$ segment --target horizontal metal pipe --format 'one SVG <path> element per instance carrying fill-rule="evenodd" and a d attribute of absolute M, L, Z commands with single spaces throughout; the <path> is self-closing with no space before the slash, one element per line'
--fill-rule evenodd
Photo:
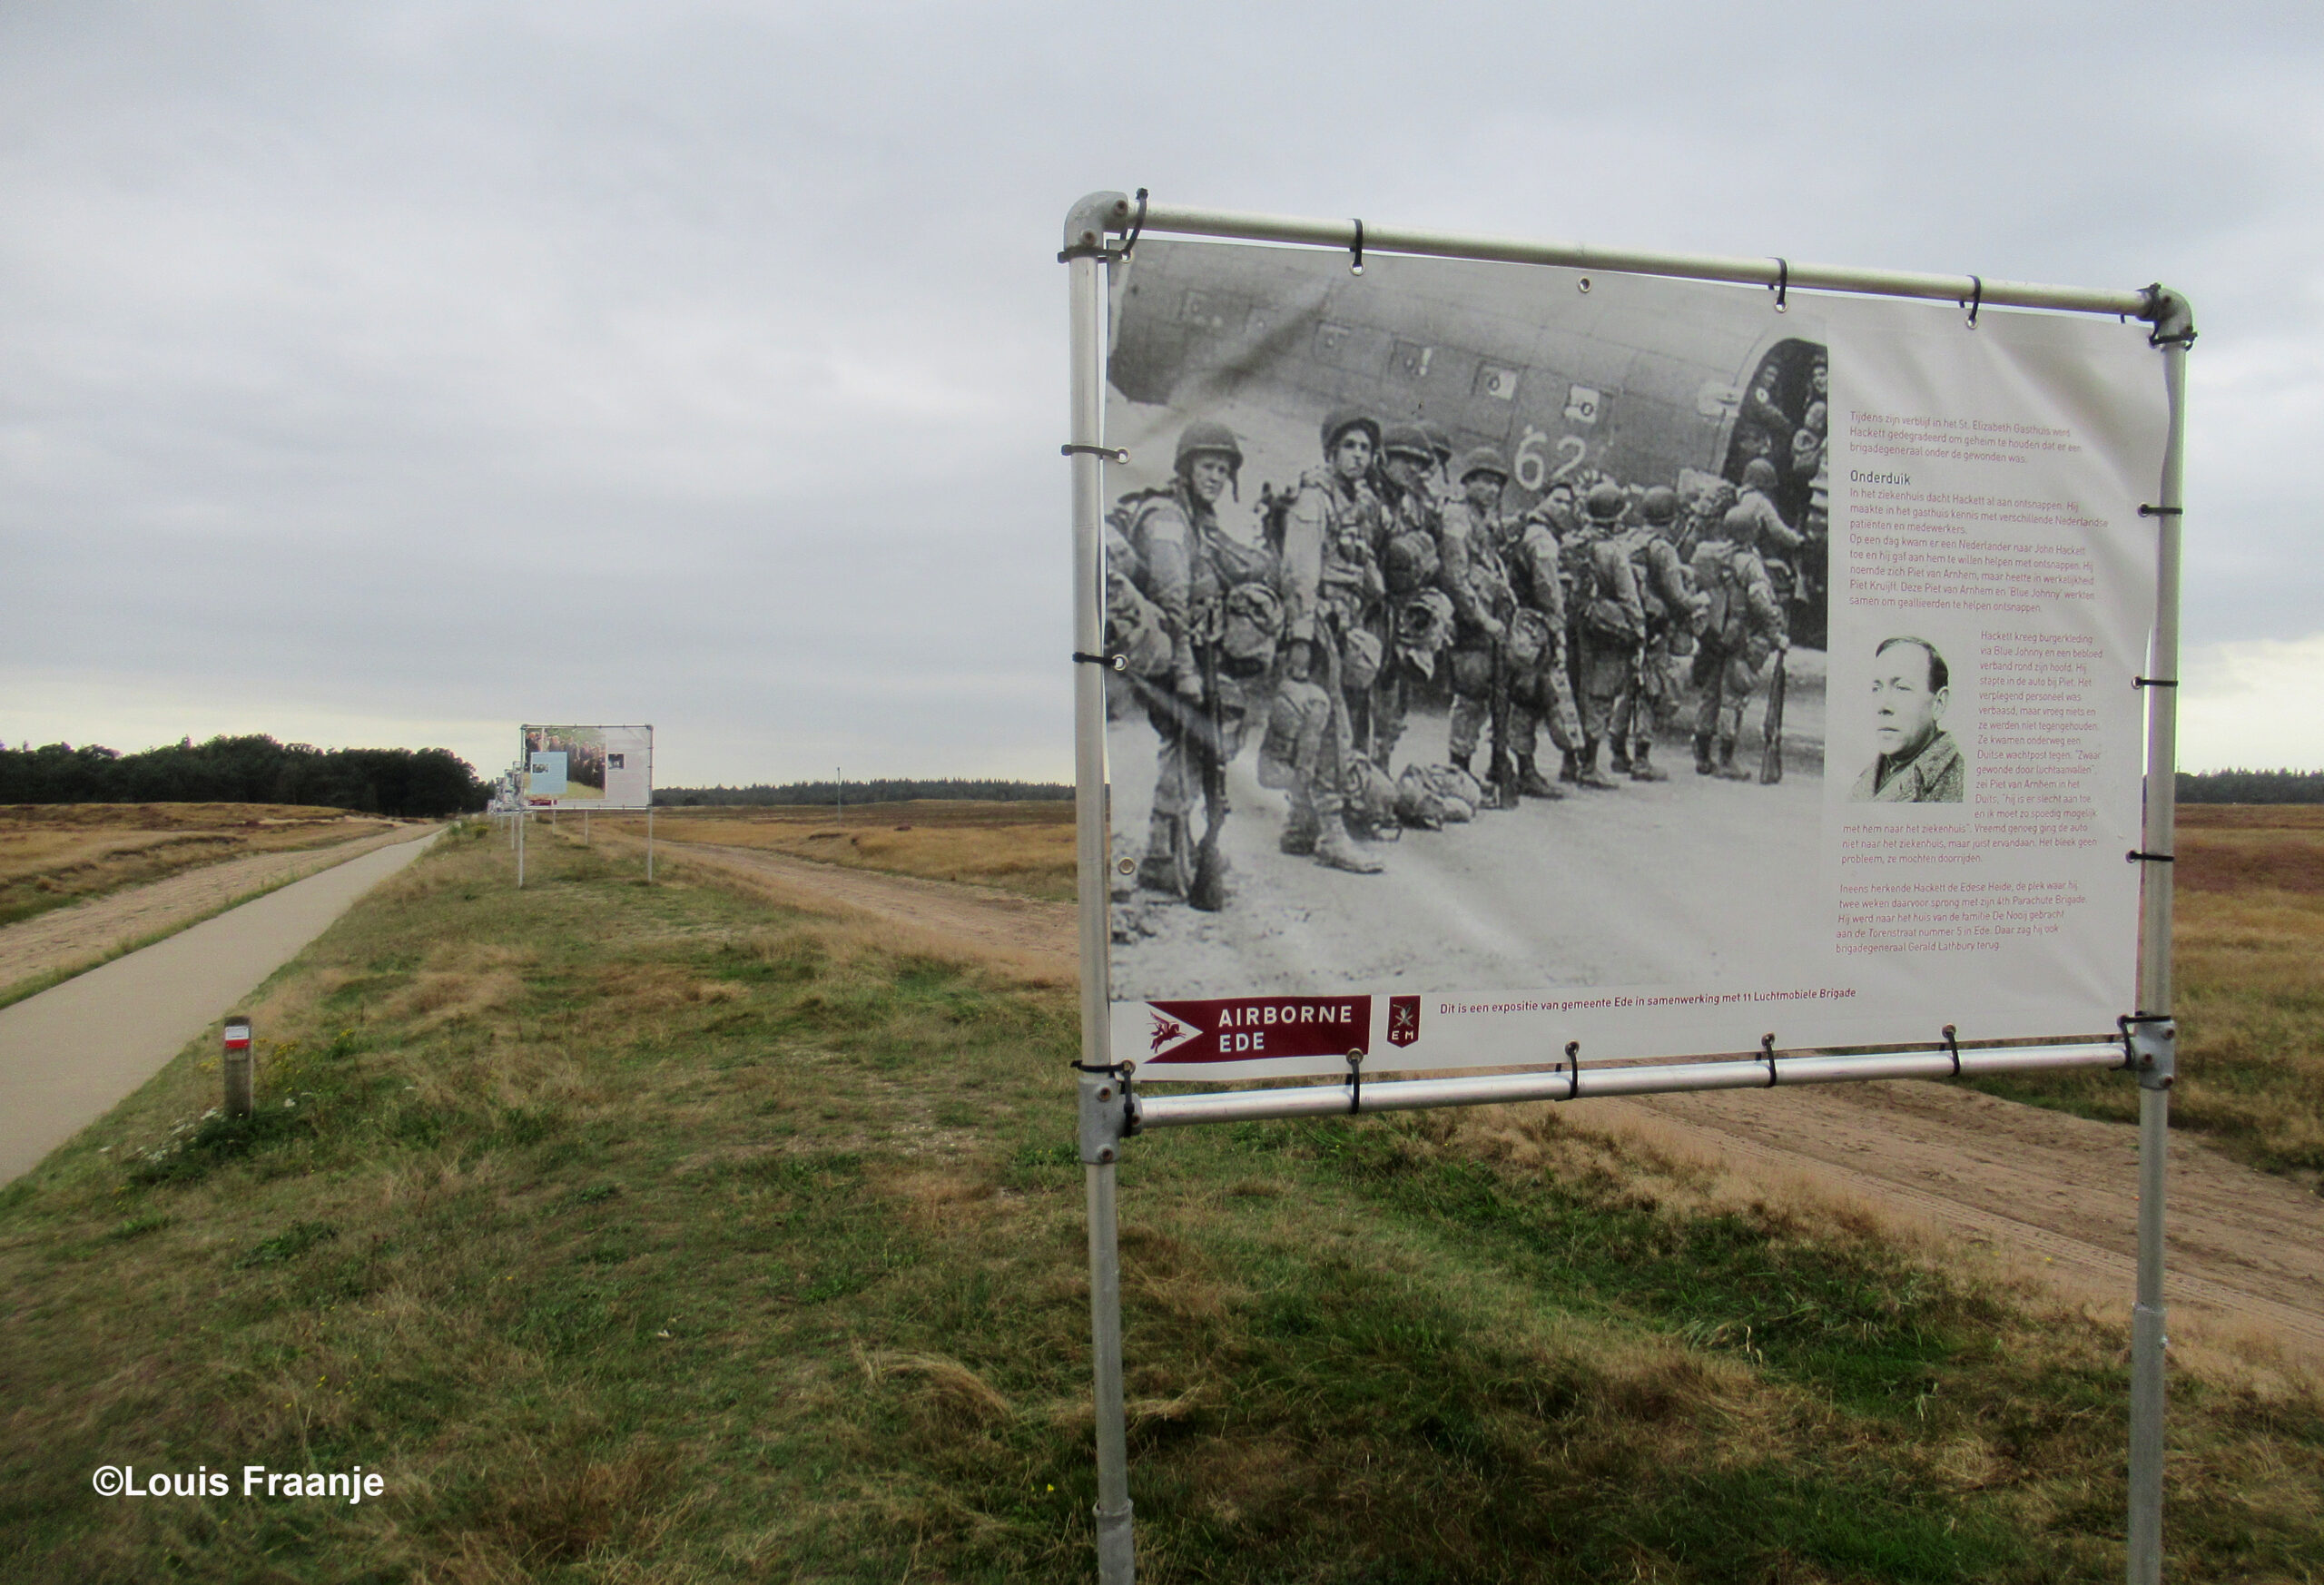
<path fill-rule="evenodd" d="M 2151 310 L 2147 293 L 2137 290 L 2104 290 L 1795 262 L 1781 263 L 1773 257 L 1691 255 L 1434 231 L 1364 222 L 1361 231 L 1364 251 L 1492 261 L 1774 287 L 1781 281 L 1790 289 L 1827 290 L 1945 301 L 2140 316 Z M 1141 231 L 1352 249 L 1357 237 L 1355 222 L 1206 210 L 1149 202 Z"/>
<path fill-rule="evenodd" d="M 1578 1080 L 1564 1069 L 1364 1083 L 1360 1108 L 1364 1113 L 1443 1107 L 1770 1087 L 1770 1064 L 1765 1059 L 1581 1068 Z M 1164 1095 L 1144 1090 L 1136 1096 L 1137 1131 L 1203 1123 L 1347 1114 L 1350 1109 L 1350 1088 L 1334 1084 L 1229 1092 Z M 1945 1050 L 1777 1058 L 1773 1065 L 1775 1086 L 1904 1078 L 1941 1078 L 1954 1076 L 1953 1056 Z M 1962 1049 L 1958 1071 L 1965 1074 L 2123 1066 L 2125 1050 L 2117 1041 Z"/>

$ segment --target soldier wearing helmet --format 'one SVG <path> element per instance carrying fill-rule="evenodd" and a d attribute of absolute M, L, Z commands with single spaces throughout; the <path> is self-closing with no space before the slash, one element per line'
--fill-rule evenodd
<path fill-rule="evenodd" d="M 1611 736 L 1617 708 L 1631 687 L 1646 628 L 1644 603 L 1624 537 L 1622 521 L 1630 505 L 1626 491 L 1609 477 L 1591 485 L 1583 501 L 1583 522 L 1562 547 L 1561 560 L 1571 580 L 1575 691 L 1580 705 L 1582 743 L 1571 757 L 1567 777 L 1587 789 L 1610 789 L 1618 785 L 1598 770 L 1598 746 Z"/>
<path fill-rule="evenodd" d="M 1261 781 L 1289 792 L 1292 810 L 1279 845 L 1287 853 L 1312 855 L 1321 864 L 1361 873 L 1377 872 L 1381 862 L 1355 847 L 1344 822 L 1346 793 L 1358 728 L 1368 725 L 1371 694 L 1384 625 L 1384 586 L 1377 556 L 1387 513 L 1372 481 L 1382 438 L 1379 420 L 1354 408 L 1341 408 L 1326 415 L 1320 428 L 1324 464 L 1304 474 L 1280 517 L 1285 658 L 1261 756 Z"/>
<path fill-rule="evenodd" d="M 1777 665 L 1788 644 L 1782 606 L 1757 549 L 1749 540 L 1722 537 L 1704 541 L 1695 551 L 1689 571 L 1704 599 L 1703 623 L 1692 674 L 1699 691 L 1694 744 L 1697 773 L 1739 781 L 1752 781 L 1751 772 L 1734 763 L 1734 753 L 1747 711 L 1774 655 Z M 1736 525 L 1738 514 L 1730 511 L 1726 523 Z"/>
<path fill-rule="evenodd" d="M 1244 457 L 1237 438 L 1223 424 L 1204 420 L 1189 424 L 1178 438 L 1171 484 L 1125 497 L 1113 513 L 1138 594 L 1157 611 L 1170 644 L 1167 665 L 1137 684 L 1159 740 L 1159 762 L 1146 854 L 1137 870 L 1139 885 L 1167 895 L 1183 896 L 1191 879 L 1193 813 L 1203 799 L 1205 770 L 1214 753 L 1222 765 L 1239 750 L 1281 628 L 1275 557 L 1265 546 L 1232 540 L 1219 524 L 1217 504 L 1236 487 Z"/>
<path fill-rule="evenodd" d="M 1674 667 L 1681 648 L 1691 650 L 1691 633 L 1700 620 L 1697 592 L 1673 543 L 1680 507 L 1676 490 L 1658 486 L 1645 491 L 1638 502 L 1639 524 L 1623 537 L 1646 618 L 1632 683 L 1617 704 L 1611 720 L 1610 764 L 1614 771 L 1642 782 L 1665 782 L 1669 775 L 1652 763 L 1651 753 L 1655 731 L 1671 725 L 1679 716 L 1679 690 Z"/>
<path fill-rule="evenodd" d="M 1748 545 L 1764 559 L 1786 558 L 1801 545 L 1803 537 L 1785 522 L 1772 497 L 1779 482 L 1775 464 L 1763 458 L 1754 458 L 1746 465 L 1736 503 L 1725 517 L 1723 537 L 1735 543 Z"/>
<path fill-rule="evenodd" d="M 1388 601 L 1387 658 L 1373 693 L 1369 739 L 1358 738 L 1374 763 L 1393 777 L 1394 751 L 1403 733 L 1411 691 L 1433 677 L 1437 660 L 1463 627 L 1475 625 L 1479 609 L 1471 580 L 1466 514 L 1447 515 L 1432 486 L 1437 466 L 1428 433 L 1416 423 L 1397 423 L 1383 430 L 1382 490 L 1387 506 L 1387 528 L 1381 558 Z M 1449 600 L 1454 621 L 1449 625 L 1433 619 L 1433 601 L 1423 611 L 1414 606 L 1431 590 Z"/>
<path fill-rule="evenodd" d="M 1462 498 L 1463 493 L 1452 470 L 1456 453 L 1452 438 L 1441 425 L 1423 420 L 1417 425 L 1428 440 L 1435 465 L 1429 483 L 1440 507 L 1448 507 Z"/>

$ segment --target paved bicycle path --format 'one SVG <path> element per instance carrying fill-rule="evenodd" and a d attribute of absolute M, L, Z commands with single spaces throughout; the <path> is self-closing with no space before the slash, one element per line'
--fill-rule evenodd
<path fill-rule="evenodd" d="M 320 933 L 375 885 L 413 861 L 435 833 L 372 851 L 253 901 L 0 1010 L 0 1184 L 15 1180 L 123 1098 Z"/>

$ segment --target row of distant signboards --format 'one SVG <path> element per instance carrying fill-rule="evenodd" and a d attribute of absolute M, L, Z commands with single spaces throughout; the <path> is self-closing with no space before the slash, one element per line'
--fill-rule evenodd
<path fill-rule="evenodd" d="M 531 809 L 645 810 L 652 802 L 653 727 L 649 724 L 604 725 L 523 725 L 517 794 L 523 806 Z"/>

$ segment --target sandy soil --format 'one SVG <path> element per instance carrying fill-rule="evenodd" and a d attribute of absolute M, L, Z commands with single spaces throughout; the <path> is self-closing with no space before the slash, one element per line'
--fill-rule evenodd
<path fill-rule="evenodd" d="M 255 855 L 212 864 L 148 884 L 117 891 L 0 929 L 0 993 L 26 982 L 93 966 L 129 943 L 174 928 L 269 887 L 319 871 L 379 847 L 413 839 L 431 828 L 399 826 L 382 831 L 367 824 L 371 834 L 340 845 Z"/>
<path fill-rule="evenodd" d="M 1772 1098 L 1755 1090 L 1587 1102 L 1567 1114 L 1574 1124 L 1713 1160 L 1740 1177 L 1791 1184 L 1866 1205 L 1912 1226 L 1992 1251 L 2007 1265 L 2038 1275 L 2066 1296 L 2126 1315 L 2135 1272 L 2136 1157 L 2133 1130 L 2027 1107 L 1942 1084 L 1896 1082 L 1787 1089 Z M 2191 1334 L 2324 1363 L 2324 1198 L 2245 1167 L 2183 1135 L 2171 1139 L 2167 1289 L 2175 1334 Z M 1076 957 L 1074 909 L 943 883 L 851 871 L 749 850 L 688 845 L 684 858 L 753 880 L 810 905 L 856 910 L 945 939 L 952 945 L 1071 981 Z"/>

